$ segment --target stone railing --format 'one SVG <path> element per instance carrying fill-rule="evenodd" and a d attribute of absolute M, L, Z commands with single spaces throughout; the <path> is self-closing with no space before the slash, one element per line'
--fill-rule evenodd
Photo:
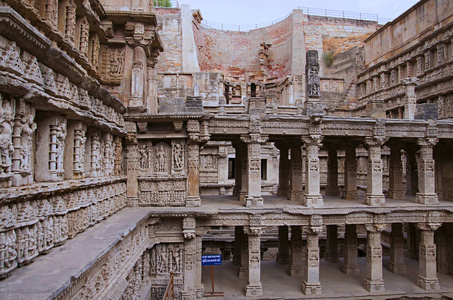
<path fill-rule="evenodd" d="M 5 277 L 18 266 L 29 263 L 37 256 L 48 252 L 51 248 L 63 244 L 68 238 L 72 238 L 79 233 L 120 210 L 126 206 L 126 189 L 125 178 L 121 177 L 94 178 L 51 183 L 44 183 L 21 187 L 4 189 L 0 190 L 0 277 Z"/>

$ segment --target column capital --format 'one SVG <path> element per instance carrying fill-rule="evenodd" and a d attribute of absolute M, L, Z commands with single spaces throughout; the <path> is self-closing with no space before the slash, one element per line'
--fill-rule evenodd
<path fill-rule="evenodd" d="M 267 135 L 262 135 L 259 133 L 249 133 L 251 134 L 241 135 L 240 137 L 241 141 L 245 143 L 266 143 L 269 138 L 269 136 Z"/>
<path fill-rule="evenodd" d="M 183 232 L 184 238 L 189 240 L 195 238 L 196 234 L 196 221 L 195 217 L 185 217 L 183 220 Z"/>
<path fill-rule="evenodd" d="M 380 147 L 390 139 L 384 136 L 374 136 L 372 137 L 366 137 L 365 140 L 365 145 L 369 147 Z"/>
<path fill-rule="evenodd" d="M 437 143 L 439 139 L 438 138 L 430 137 L 428 138 L 419 138 L 417 141 L 417 145 L 423 148 L 428 147 L 434 147 Z"/>
<path fill-rule="evenodd" d="M 255 236 L 259 236 L 264 233 L 265 229 L 264 227 L 245 226 L 244 226 L 244 233 L 248 235 Z"/>
<path fill-rule="evenodd" d="M 325 226 L 306 226 L 308 227 L 304 227 L 304 233 L 311 235 L 315 235 L 319 234 L 323 231 L 324 227 Z"/>
<path fill-rule="evenodd" d="M 417 223 L 416 226 L 419 229 L 425 231 L 434 231 L 438 229 L 442 224 L 440 223 L 433 223 L 430 222 L 426 223 Z"/>
<path fill-rule="evenodd" d="M 311 145 L 322 146 L 322 144 L 321 143 L 324 137 L 321 135 L 315 135 L 314 134 L 307 136 L 303 136 L 301 137 L 301 141 L 305 143 L 307 145 Z"/>
<path fill-rule="evenodd" d="M 386 227 L 388 225 L 384 224 L 365 224 L 367 231 L 374 233 L 379 233 L 383 231 Z"/>
<path fill-rule="evenodd" d="M 408 78 L 401 79 L 401 83 L 405 85 L 411 85 L 415 86 L 419 84 L 419 79 L 416 77 L 406 77 Z"/>

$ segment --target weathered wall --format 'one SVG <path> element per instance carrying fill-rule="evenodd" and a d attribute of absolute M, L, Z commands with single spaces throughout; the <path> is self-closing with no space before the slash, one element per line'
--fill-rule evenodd
<path fill-rule="evenodd" d="M 365 63 L 370 66 L 399 54 L 421 41 L 425 37 L 433 33 L 437 28 L 436 23 L 449 24 L 453 19 L 453 2 L 446 0 L 441 1 L 437 0 L 426 0 L 419 2 L 395 20 L 387 24 L 376 33 L 365 41 Z"/>
<path fill-rule="evenodd" d="M 160 54 L 158 62 L 156 66 L 157 72 L 182 72 L 182 29 L 181 10 L 177 8 L 156 8 L 155 11 L 158 24 L 158 31 L 165 51 Z"/>
<path fill-rule="evenodd" d="M 263 42 L 273 44 L 269 49 L 268 64 L 270 77 L 280 77 L 285 76 L 290 72 L 291 64 L 292 40 L 292 16 L 274 25 L 267 27 L 249 31 L 250 32 L 225 31 L 208 28 L 201 26 L 198 29 L 194 26 L 194 35 L 197 46 L 200 66 L 201 71 L 216 71 L 223 72 L 232 76 L 239 76 L 243 75 L 247 72 L 259 72 L 260 68 L 259 54 L 260 44 Z"/>

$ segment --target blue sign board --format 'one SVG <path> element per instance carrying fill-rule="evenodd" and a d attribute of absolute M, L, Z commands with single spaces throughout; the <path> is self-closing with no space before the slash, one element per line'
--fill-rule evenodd
<path fill-rule="evenodd" d="M 202 255 L 202 265 L 222 265 L 222 259 L 221 255 Z"/>

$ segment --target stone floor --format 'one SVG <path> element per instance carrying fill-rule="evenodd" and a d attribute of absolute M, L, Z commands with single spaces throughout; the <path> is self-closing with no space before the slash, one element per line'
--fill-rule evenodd
<path fill-rule="evenodd" d="M 438 274 L 441 290 L 433 292 L 428 292 L 420 288 L 416 284 L 418 273 L 418 260 L 404 259 L 408 269 L 406 274 L 394 274 L 384 268 L 383 273 L 385 288 L 385 292 L 371 294 L 363 288 L 363 281 L 365 276 L 366 258 L 362 256 L 359 260 L 360 274 L 348 275 L 341 272 L 342 259 L 337 263 L 327 262 L 322 258 L 320 268 L 320 279 L 323 295 L 307 296 L 302 293 L 302 278 L 290 277 L 286 271 L 289 265 L 281 265 L 273 261 L 266 260 L 262 262 L 261 279 L 264 295 L 258 299 L 374 299 L 398 299 L 402 297 L 406 299 L 425 299 L 436 298 L 453 299 L 453 275 Z M 208 299 L 251 299 L 245 297 L 244 292 L 248 279 L 239 279 L 237 275 L 237 266 L 230 262 L 225 262 L 220 266 L 214 266 L 215 291 L 224 292 L 225 297 L 204 298 Z M 202 280 L 206 291 L 211 291 L 211 279 L 210 266 L 203 266 Z M 388 256 L 384 261 L 384 267 L 388 261 Z"/>
<path fill-rule="evenodd" d="M 37 299 L 52 299 L 57 292 L 69 284 L 72 276 L 77 277 L 93 263 L 96 257 L 99 257 L 119 241 L 133 229 L 139 221 L 148 218 L 149 210 L 135 207 L 136 208 L 126 208 L 102 222 L 95 225 L 59 247 L 53 248 L 48 254 L 37 257 L 35 262 L 25 266 L 18 268 L 8 277 L 0 281 L 0 299 L 28 300 Z"/>

